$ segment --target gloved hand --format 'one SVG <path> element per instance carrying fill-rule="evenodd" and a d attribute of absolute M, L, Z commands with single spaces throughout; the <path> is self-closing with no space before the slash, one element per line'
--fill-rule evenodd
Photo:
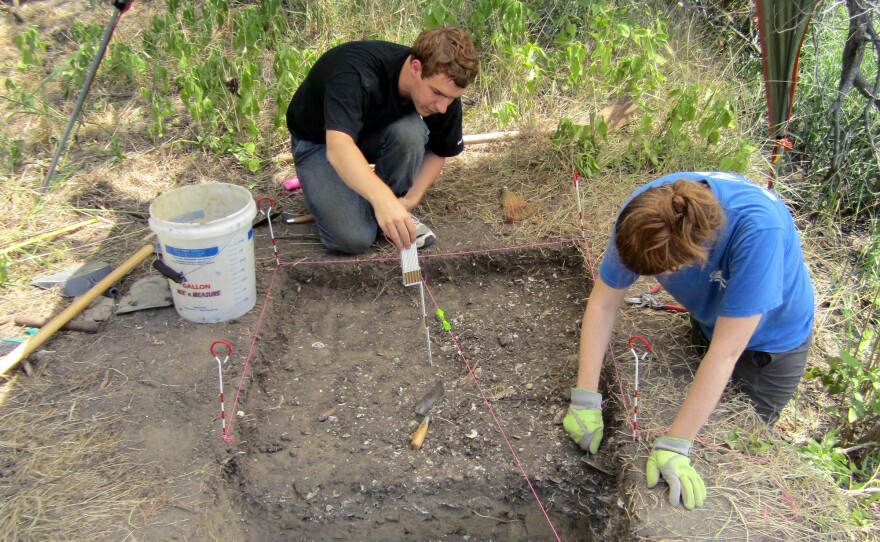
<path fill-rule="evenodd" d="M 668 502 L 676 508 L 681 500 L 688 511 L 702 506 L 706 495 L 706 489 L 703 480 L 692 466 L 688 455 L 692 442 L 687 440 L 671 437 L 659 437 L 654 443 L 646 467 L 647 487 L 652 488 L 656 486 L 661 475 L 669 486 Z"/>
<path fill-rule="evenodd" d="M 563 421 L 563 428 L 582 449 L 592 454 L 597 452 L 601 442 L 604 426 L 601 411 L 602 395 L 596 392 L 572 387 L 571 394 L 571 405 Z"/>

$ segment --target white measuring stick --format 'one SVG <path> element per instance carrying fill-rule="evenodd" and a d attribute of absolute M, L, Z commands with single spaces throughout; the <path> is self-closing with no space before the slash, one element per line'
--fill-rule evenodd
<path fill-rule="evenodd" d="M 417 246 L 413 243 L 410 247 L 400 251 L 404 287 L 405 286 L 419 285 L 423 325 L 425 333 L 429 365 L 433 366 L 430 337 L 427 321 L 427 316 L 424 292 L 424 286 L 418 260 Z"/>
<path fill-rule="evenodd" d="M 415 244 L 411 244 L 409 248 L 406 248 L 400 251 L 400 255 L 402 268 L 404 286 L 411 286 L 421 283 L 421 275 L 418 257 L 417 248 Z"/>
<path fill-rule="evenodd" d="M 427 323 L 427 317 L 425 300 L 424 293 L 424 285 L 422 281 L 420 281 L 419 286 L 424 329 L 425 333 L 426 342 L 429 365 L 433 366 L 431 344 L 429 330 Z"/>
<path fill-rule="evenodd" d="M 210 349 L 211 354 L 217 362 L 218 368 L 219 394 L 221 417 L 220 415 L 221 425 L 221 439 L 227 442 L 230 442 L 234 439 L 228 435 L 225 417 L 225 413 L 224 396 L 222 374 L 222 367 L 228 360 L 232 353 L 232 349 L 228 342 L 220 340 L 212 342 Z M 214 347 L 219 344 L 224 345 L 227 349 L 227 354 L 224 360 L 221 361 L 218 355 L 214 353 Z"/>

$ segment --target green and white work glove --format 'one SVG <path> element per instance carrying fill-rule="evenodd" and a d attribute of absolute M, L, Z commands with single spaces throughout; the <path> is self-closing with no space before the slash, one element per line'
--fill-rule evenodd
<path fill-rule="evenodd" d="M 688 456 L 692 441 L 671 437 L 660 437 L 655 441 L 646 466 L 647 487 L 652 488 L 656 486 L 661 475 L 669 486 L 668 502 L 676 508 L 681 500 L 687 511 L 702 506 L 706 496 L 706 488 L 702 479 L 692 466 Z"/>
<path fill-rule="evenodd" d="M 597 452 L 602 439 L 604 426 L 601 411 L 602 394 L 578 388 L 571 388 L 571 405 L 563 421 L 563 428 L 582 449 L 592 454 Z"/>

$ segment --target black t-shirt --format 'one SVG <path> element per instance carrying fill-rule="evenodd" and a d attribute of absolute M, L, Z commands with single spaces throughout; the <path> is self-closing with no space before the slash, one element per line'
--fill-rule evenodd
<path fill-rule="evenodd" d="M 360 136 L 386 126 L 415 110 L 411 102 L 400 97 L 398 87 L 398 77 L 411 48 L 392 43 L 377 41 L 357 41 L 334 47 L 319 58 L 295 93 L 287 109 L 286 120 L 289 131 L 298 138 L 321 143 L 326 141 L 325 130 L 334 130 L 346 133 L 358 143 Z M 461 99 L 455 99 L 443 114 L 439 113 L 422 118 L 429 129 L 428 149 L 438 156 L 451 157 L 463 152 Z"/>

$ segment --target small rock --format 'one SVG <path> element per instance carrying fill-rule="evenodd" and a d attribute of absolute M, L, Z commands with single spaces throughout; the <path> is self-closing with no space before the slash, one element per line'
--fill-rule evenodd
<path fill-rule="evenodd" d="M 81 314 L 81 318 L 88 321 L 89 320 L 97 322 L 108 321 L 113 314 L 115 307 L 114 301 L 111 299 L 103 296 L 99 296 Z"/>
<path fill-rule="evenodd" d="M 325 411 L 318 416 L 318 420 L 319 422 L 323 422 L 327 420 L 332 417 L 336 413 L 336 409 L 337 408 L 333 407 Z M 335 416 L 334 419 L 335 421 Z"/>
<path fill-rule="evenodd" d="M 568 409 L 566 408 L 562 408 L 564 409 L 559 410 L 554 417 L 553 420 L 554 425 L 562 425 L 563 423 L 564 417 L 566 416 Z"/>
<path fill-rule="evenodd" d="M 284 449 L 283 445 L 279 443 L 275 442 L 271 442 L 258 446 L 258 450 L 263 453 L 274 453 Z"/>

